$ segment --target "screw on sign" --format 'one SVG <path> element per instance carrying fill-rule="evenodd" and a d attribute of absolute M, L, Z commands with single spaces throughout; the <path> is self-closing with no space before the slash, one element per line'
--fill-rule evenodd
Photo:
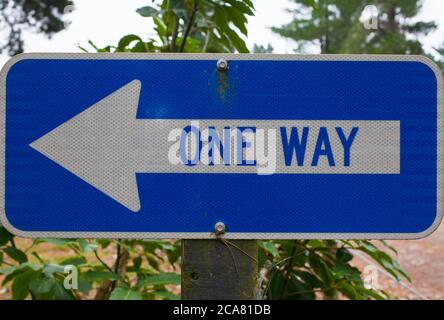
<path fill-rule="evenodd" d="M 419 56 L 375 55 L 293 55 L 177 54 L 24 54 L 12 58 L 3 68 L 0 75 L 1 127 L 1 223 L 14 234 L 26 237 L 175 238 L 186 239 L 183 243 L 183 285 L 185 298 L 254 298 L 257 247 L 252 239 L 412 239 L 430 235 L 442 220 L 443 158 L 443 80 L 439 68 L 427 58 Z M 226 276 L 235 273 L 230 251 L 241 265 L 239 278 Z M 216 281 L 217 291 L 208 287 Z M 172 89 L 171 83 L 181 83 Z"/>
<path fill-rule="evenodd" d="M 217 235 L 221 235 L 225 233 L 225 224 L 223 222 L 219 222 L 215 224 L 215 234 Z"/>
<path fill-rule="evenodd" d="M 228 62 L 224 59 L 219 59 L 217 62 L 217 69 L 220 71 L 224 71 L 228 69 Z"/>

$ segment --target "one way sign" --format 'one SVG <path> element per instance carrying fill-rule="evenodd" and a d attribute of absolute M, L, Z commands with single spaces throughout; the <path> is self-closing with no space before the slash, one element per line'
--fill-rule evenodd
<path fill-rule="evenodd" d="M 349 56 L 246 55 L 108 54 L 24 54 L 11 59 L 2 70 L 0 79 L 1 125 L 1 223 L 20 236 L 164 238 L 214 238 L 214 225 L 221 221 L 226 225 L 228 238 L 416 238 L 429 234 L 439 225 L 442 215 L 443 80 L 439 69 L 426 58 L 417 56 Z M 216 62 L 223 58 L 226 68 L 218 68 Z"/>

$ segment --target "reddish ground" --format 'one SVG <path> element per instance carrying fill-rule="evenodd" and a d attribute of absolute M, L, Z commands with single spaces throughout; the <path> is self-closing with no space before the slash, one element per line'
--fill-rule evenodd
<path fill-rule="evenodd" d="M 444 299 L 444 224 L 442 224 L 431 236 L 418 240 L 394 240 L 388 241 L 398 252 L 397 259 L 403 268 L 408 272 L 412 279 L 411 283 L 405 280 L 401 285 L 380 271 L 378 274 L 379 283 L 383 289 L 400 299 Z M 359 258 L 356 258 L 357 265 L 361 267 L 368 263 Z"/>

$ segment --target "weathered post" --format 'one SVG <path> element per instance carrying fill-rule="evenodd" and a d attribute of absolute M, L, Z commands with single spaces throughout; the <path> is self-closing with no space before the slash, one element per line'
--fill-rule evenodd
<path fill-rule="evenodd" d="M 182 299 L 189 300 L 226 300 L 230 299 L 237 300 L 251 300 L 256 298 L 256 284 L 258 269 L 257 259 L 258 248 L 256 240 L 231 240 L 227 243 L 222 240 L 182 240 Z"/>
<path fill-rule="evenodd" d="M 236 300 L 247 299 L 255 299 L 256 280 L 258 271 L 257 258 L 258 248 L 256 240 L 242 240 L 228 241 L 221 238 L 213 240 L 182 240 L 182 299 L 193 300 L 208 299 L 223 300 L 232 299 Z M 227 81 L 228 62 L 224 59 L 219 59 L 216 66 L 219 77 L 221 92 L 224 92 L 227 86 Z M 215 233 L 218 237 L 225 233 L 225 225 L 220 222 L 215 224 Z"/>

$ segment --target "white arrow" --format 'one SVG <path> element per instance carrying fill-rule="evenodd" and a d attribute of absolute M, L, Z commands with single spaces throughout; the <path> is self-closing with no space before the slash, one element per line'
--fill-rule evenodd
<path fill-rule="evenodd" d="M 30 146 L 57 163 L 128 208 L 135 212 L 140 211 L 140 203 L 134 167 L 133 155 L 127 152 L 134 142 L 130 130 L 137 130 L 140 121 L 135 120 L 141 86 L 140 81 L 134 80 L 48 133 L 39 139 L 30 144 Z"/>
<path fill-rule="evenodd" d="M 140 80 L 134 80 L 117 90 L 30 144 L 30 146 L 69 171 L 129 209 L 137 213 L 141 208 L 137 184 L 136 173 L 189 173 L 235 171 L 236 167 L 226 169 L 220 168 L 211 169 L 202 165 L 191 166 L 179 165 L 174 165 L 169 162 L 168 154 L 171 144 L 168 140 L 169 133 L 173 130 L 183 128 L 191 124 L 190 120 L 172 119 L 137 119 L 137 114 L 141 85 Z M 211 123 L 221 123 L 220 119 Z"/>
<path fill-rule="evenodd" d="M 209 166 L 202 163 L 192 166 L 170 163 L 168 156 L 172 142 L 168 140 L 170 133 L 189 126 L 192 121 L 183 119 L 137 119 L 137 114 L 141 85 L 140 80 L 134 80 L 117 90 L 30 144 L 30 146 L 69 171 L 132 211 L 136 212 L 141 210 L 136 173 L 228 173 L 257 174 L 260 163 L 256 166 L 239 166 L 230 158 L 230 165 L 222 165 Z M 255 142 L 259 148 L 260 142 L 268 155 L 274 143 L 275 156 L 268 159 L 274 166 L 273 173 L 293 174 L 298 173 L 334 174 L 341 173 L 399 173 L 399 121 L 285 120 L 199 120 L 202 129 L 212 127 L 220 128 L 255 127 L 266 130 L 271 129 L 276 132 L 276 136 L 266 141 L 256 135 Z M 352 165 L 346 167 L 338 165 L 330 166 L 325 160 L 314 167 L 310 165 L 309 158 L 303 166 L 289 165 L 285 165 L 279 128 L 310 127 L 310 139 L 307 145 L 306 155 L 312 155 L 316 142 L 316 134 L 321 126 L 327 127 L 331 134 L 331 142 L 337 164 L 342 163 L 343 150 L 339 138 L 334 135 L 336 126 L 341 126 L 347 133 L 355 125 L 359 125 L 360 139 L 355 142 L 351 153 Z M 233 158 L 236 148 L 233 142 L 229 147 Z M 382 141 L 375 140 L 375 136 L 382 136 Z M 258 147 L 254 156 L 258 158 Z"/>

